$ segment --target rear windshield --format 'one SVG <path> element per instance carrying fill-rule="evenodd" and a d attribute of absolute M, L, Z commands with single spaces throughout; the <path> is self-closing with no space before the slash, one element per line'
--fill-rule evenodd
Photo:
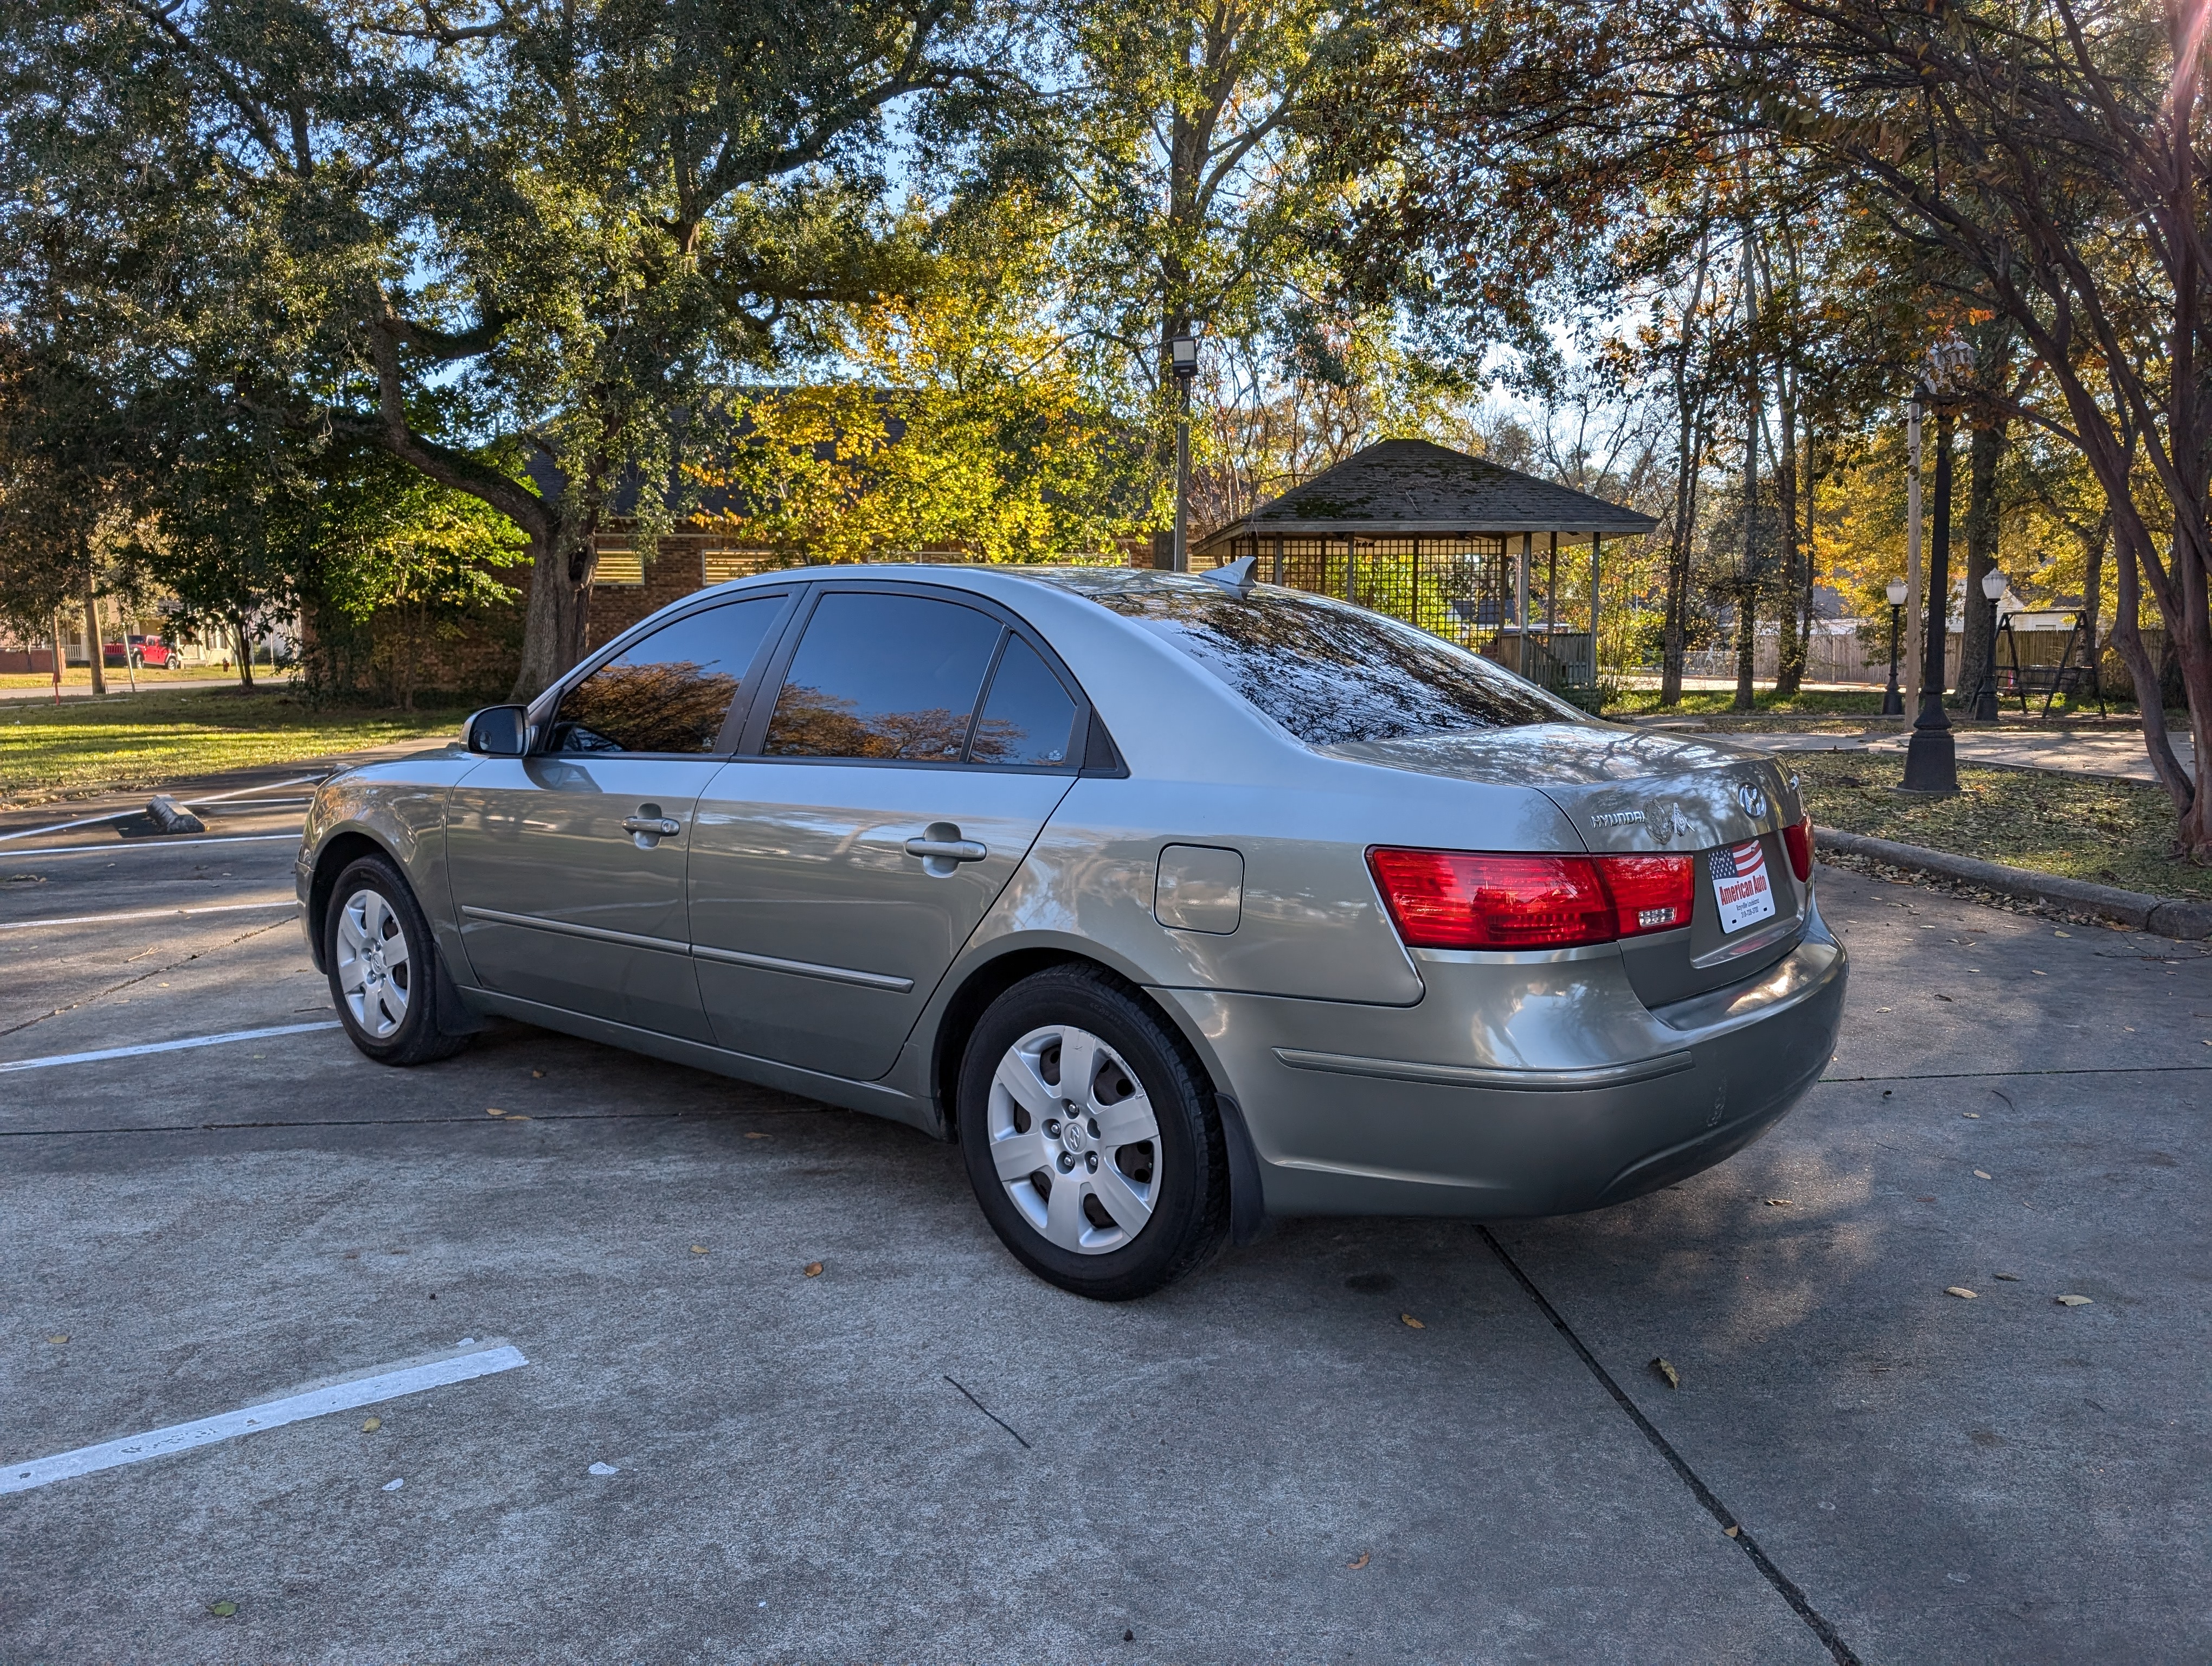
<path fill-rule="evenodd" d="M 1301 740 L 1313 746 L 1559 722 L 1588 722 L 1586 714 L 1470 652 L 1386 616 L 1302 592 L 1259 586 L 1244 599 L 1206 580 L 1178 575 L 1115 575 L 1109 581 L 1072 584 L 1102 605 L 1146 626 L 1176 646 Z"/>

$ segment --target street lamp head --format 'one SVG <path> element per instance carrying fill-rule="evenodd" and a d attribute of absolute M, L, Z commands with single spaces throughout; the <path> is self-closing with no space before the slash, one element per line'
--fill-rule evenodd
<path fill-rule="evenodd" d="M 1893 607 L 1902 607 L 1907 599 L 1908 587 L 1905 581 L 1899 579 L 1890 581 L 1886 587 L 1886 593 L 1888 602 Z"/>
<path fill-rule="evenodd" d="M 1198 338 L 1194 335 L 1179 334 L 1170 338 L 1170 365 L 1174 374 L 1180 379 L 1187 380 L 1195 375 L 1198 368 Z"/>
<path fill-rule="evenodd" d="M 1981 582 L 1981 588 L 1986 599 L 1994 602 L 2002 599 L 2007 587 L 2007 580 L 2002 570 L 1993 566 L 1984 575 Z"/>
<path fill-rule="evenodd" d="M 1969 373 L 1974 367 L 1975 358 L 1972 347 L 1954 331 L 1942 339 L 1930 345 L 1926 353 L 1929 380 L 1936 388 L 1948 390 L 1954 378 Z"/>

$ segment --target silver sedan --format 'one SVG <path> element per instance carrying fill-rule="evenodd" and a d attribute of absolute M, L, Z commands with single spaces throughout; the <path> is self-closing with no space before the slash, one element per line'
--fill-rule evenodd
<path fill-rule="evenodd" d="M 1271 1215 L 1340 1213 L 1516 1217 L 1584 1210 L 1633 1197 L 1723 1160 L 1781 1117 L 1830 1057 L 1843 1003 L 1846 957 L 1814 906 L 1811 834 L 1791 778 L 1767 757 L 1595 721 L 1492 663 L 1388 617 L 1228 572 L 1197 576 L 1112 569 L 836 567 L 769 574 L 694 594 L 628 630 L 532 704 L 478 712 L 453 746 L 334 777 L 312 805 L 296 873 L 310 945 L 360 1050 L 393 1065 L 445 1057 L 495 1014 L 894 1119 L 960 1144 L 982 1212 L 1012 1254 L 1046 1280 L 1094 1298 L 1129 1298 L 1162 1287 Z"/>

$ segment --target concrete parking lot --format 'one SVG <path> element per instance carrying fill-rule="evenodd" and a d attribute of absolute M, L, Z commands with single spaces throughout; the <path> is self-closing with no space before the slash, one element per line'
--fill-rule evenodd
<path fill-rule="evenodd" d="M 213 813 L 203 843 L 82 829 L 0 843 L 0 1482 L 43 1457 L 404 1367 L 511 1344 L 527 1365 L 0 1495 L 0 1661 L 14 1663 L 1919 1661 L 2203 1660 L 2212 1643 L 2212 1404 L 2208 1404 L 2212 963 L 2199 945 L 2023 916 L 1824 869 L 1823 906 L 1856 957 L 1848 1025 L 1826 1079 L 1769 1138 L 1716 1170 L 1626 1207 L 1540 1223 L 1287 1220 L 1168 1294 L 1127 1307 L 1086 1304 L 1025 1275 L 983 1225 L 954 1151 L 907 1129 L 511 1025 L 445 1065 L 395 1073 L 356 1056 L 332 1018 L 289 910 L 297 787 Z M 287 1032 L 185 1049 L 78 1057 L 252 1030 Z"/>

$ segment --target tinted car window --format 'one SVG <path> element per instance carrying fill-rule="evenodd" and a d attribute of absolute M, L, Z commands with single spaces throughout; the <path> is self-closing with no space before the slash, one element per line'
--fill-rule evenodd
<path fill-rule="evenodd" d="M 1079 587 L 1095 601 L 1144 624 L 1199 661 L 1254 706 L 1309 745 L 1320 745 L 1554 722 L 1587 722 L 1580 710 L 1514 677 L 1486 660 L 1397 620 L 1324 598 L 1262 586 L 1243 599 L 1202 578 L 1133 577 Z"/>
<path fill-rule="evenodd" d="M 971 762 L 988 764 L 1057 766 L 1065 764 L 1072 754 L 1077 705 L 1060 680 L 1027 641 L 1016 635 L 1007 643 L 969 747 Z"/>
<path fill-rule="evenodd" d="M 972 608 L 927 597 L 874 593 L 834 592 L 823 597 L 811 617 L 778 696 L 762 750 L 768 755 L 948 762 L 961 758 L 981 688 L 1002 629 L 998 621 Z"/>
<path fill-rule="evenodd" d="M 652 633 L 599 666 L 562 696 L 551 728 L 550 750 L 570 752 L 701 753 L 712 751 L 745 672 L 782 612 L 785 598 L 774 596 L 732 602 L 680 618 Z"/>

